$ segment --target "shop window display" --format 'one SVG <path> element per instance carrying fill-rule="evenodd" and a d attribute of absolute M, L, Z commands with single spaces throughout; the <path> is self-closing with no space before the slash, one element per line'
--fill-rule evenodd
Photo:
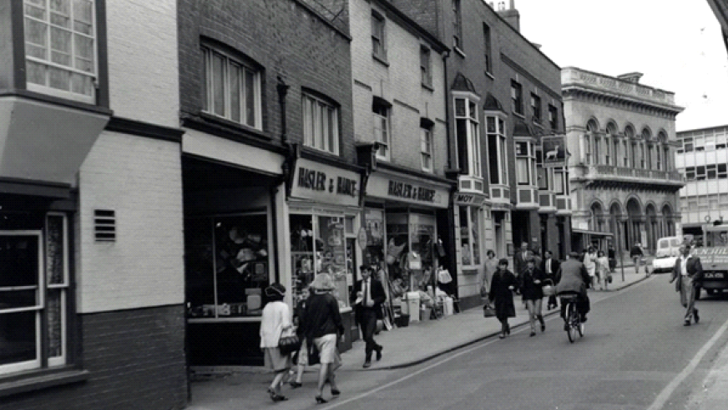
<path fill-rule="evenodd" d="M 336 284 L 336 288 L 333 293 L 339 302 L 340 308 L 349 307 L 348 294 L 347 274 L 353 272 L 353 260 L 346 239 L 346 229 L 347 220 L 342 216 L 302 215 L 290 215 L 292 265 L 294 270 L 293 279 L 294 301 L 299 299 L 301 291 L 309 285 L 317 274 L 326 273 L 330 275 Z"/>
<path fill-rule="evenodd" d="M 267 227 L 267 217 L 265 213 L 233 216 L 187 219 L 185 228 L 187 287 L 187 298 L 190 317 L 226 317 L 259 316 L 265 303 L 262 290 L 270 284 Z"/>
<path fill-rule="evenodd" d="M 478 208 L 465 206 L 459 206 L 460 235 L 461 263 L 465 266 L 480 265 L 480 236 L 479 232 L 480 220 L 480 213 Z"/>

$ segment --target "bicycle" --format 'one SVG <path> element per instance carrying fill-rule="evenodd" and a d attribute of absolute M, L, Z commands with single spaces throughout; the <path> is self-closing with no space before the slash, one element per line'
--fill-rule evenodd
<path fill-rule="evenodd" d="M 577 302 L 578 294 L 563 294 L 559 296 L 565 312 L 566 330 L 569 341 L 572 343 L 576 340 L 577 332 L 580 338 L 584 336 L 584 325 L 581 320 L 581 316 L 577 309 Z"/>

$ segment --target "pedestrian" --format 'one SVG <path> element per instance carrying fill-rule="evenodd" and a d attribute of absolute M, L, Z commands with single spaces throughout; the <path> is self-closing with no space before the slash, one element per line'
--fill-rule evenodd
<path fill-rule="evenodd" d="M 523 300 L 526 304 L 527 309 L 529 313 L 529 318 L 531 329 L 530 337 L 536 336 L 536 320 L 540 323 L 541 332 L 545 332 L 545 323 L 542 314 L 543 282 L 545 277 L 542 271 L 536 267 L 536 263 L 535 258 L 530 258 L 527 262 L 526 267 L 520 277 L 519 284 Z"/>
<path fill-rule="evenodd" d="M 265 359 L 275 373 L 274 378 L 268 389 L 271 399 L 275 402 L 287 400 L 286 397 L 280 394 L 280 390 L 286 376 L 291 366 L 290 355 L 283 355 L 278 347 L 280 338 L 286 332 L 293 330 L 289 308 L 287 304 L 283 302 L 286 290 L 284 286 L 276 282 L 265 289 L 265 294 L 268 300 L 262 312 L 260 328 L 261 347 L 264 351 Z"/>
<path fill-rule="evenodd" d="M 522 242 L 519 250 L 514 257 L 514 272 L 517 277 L 520 276 L 521 272 L 525 269 L 527 263 L 526 260 L 532 256 L 531 252 L 528 248 L 528 242 Z"/>
<path fill-rule="evenodd" d="M 599 284 L 600 290 L 608 290 L 608 284 L 611 277 L 611 273 L 609 265 L 609 261 L 604 251 L 599 250 L 597 254 L 596 264 L 597 268 L 597 280 Z"/>
<path fill-rule="evenodd" d="M 680 257 L 677 259 L 673 269 L 672 277 L 670 283 L 677 281 L 676 285 L 676 289 L 680 294 L 680 300 L 682 305 L 687 309 L 684 318 L 684 326 L 690 326 L 692 318 L 696 324 L 700 321 L 698 310 L 695 306 L 697 288 L 703 276 L 703 272 L 700 258 L 691 254 L 691 246 L 684 242 L 680 247 Z"/>
<path fill-rule="evenodd" d="M 373 352 L 376 352 L 376 361 L 381 360 L 383 347 L 374 341 L 374 336 L 377 320 L 383 318 L 382 309 L 382 305 L 386 299 L 384 289 L 380 281 L 372 277 L 373 270 L 363 264 L 360 269 L 362 279 L 357 281 L 352 288 L 350 296 L 350 300 L 354 306 L 355 314 L 355 319 L 361 329 L 362 337 L 365 342 L 365 359 L 363 367 L 367 368 L 371 366 L 371 357 Z"/>
<path fill-rule="evenodd" d="M 305 368 L 308 364 L 308 350 L 305 338 L 305 323 L 304 318 L 309 296 L 311 293 L 309 287 L 304 287 L 301 291 L 298 301 L 294 309 L 293 320 L 297 335 L 301 341 L 301 346 L 296 355 L 297 359 L 297 369 L 295 377 L 295 380 L 290 381 L 291 388 L 297 388 L 302 386 L 302 378 Z"/>
<path fill-rule="evenodd" d="M 644 253 L 641 246 L 639 242 L 636 242 L 630 251 L 630 257 L 633 261 L 635 268 L 635 273 L 638 274 L 639 272 L 639 268 L 642 257 L 643 259 Z"/>
<path fill-rule="evenodd" d="M 555 286 L 555 275 L 558 271 L 560 266 L 560 261 L 552 257 L 552 251 L 547 250 L 544 255 L 544 259 L 541 265 L 541 270 L 544 274 L 546 280 L 551 280 L 551 284 Z M 557 299 L 555 295 L 550 295 L 547 304 L 547 310 L 558 307 Z"/>
<path fill-rule="evenodd" d="M 515 309 L 512 292 L 517 288 L 517 280 L 514 274 L 507 269 L 508 265 L 508 261 L 505 257 L 499 260 L 497 272 L 493 275 L 490 289 L 489 298 L 490 302 L 494 304 L 496 317 L 501 323 L 502 327 L 499 338 L 503 339 L 510 334 L 510 327 L 508 323 L 508 317 L 515 317 Z"/>
<path fill-rule="evenodd" d="M 493 275 L 497 269 L 498 265 L 498 260 L 494 251 L 490 249 L 486 252 L 487 257 L 485 261 L 484 266 L 483 275 L 481 281 L 481 295 L 485 297 L 489 294 Z"/>
<path fill-rule="evenodd" d="M 586 269 L 590 279 L 588 286 L 595 290 L 596 274 L 596 264 L 597 254 L 595 249 L 593 246 L 589 246 L 583 258 L 583 263 Z"/>
<path fill-rule="evenodd" d="M 325 273 L 319 273 L 311 284 L 313 292 L 308 301 L 304 319 L 306 326 L 306 345 L 317 349 L 319 355 L 320 367 L 317 386 L 316 403 L 320 404 L 328 402 L 323 397 L 323 388 L 328 382 L 333 396 L 338 396 L 340 392 L 335 381 L 335 370 L 342 365 L 337 345 L 344 337 L 344 328 L 337 299 L 330 293 L 335 289 L 334 283 L 329 274 Z"/>
<path fill-rule="evenodd" d="M 609 268 L 611 273 L 614 273 L 616 268 L 617 263 L 616 258 L 616 251 L 613 244 L 611 242 L 608 247 L 608 252 Z"/>
<path fill-rule="evenodd" d="M 590 279 L 587 271 L 583 263 L 579 261 L 579 253 L 573 252 L 568 255 L 566 260 L 562 262 L 559 270 L 556 275 L 556 290 L 557 294 L 566 293 L 573 293 L 577 294 L 577 309 L 581 317 L 581 322 L 587 322 L 587 314 L 590 310 L 590 302 L 587 293 L 587 289 Z M 568 331 L 568 325 L 566 318 L 565 304 L 561 304 L 561 316 L 564 320 L 564 328 Z"/>

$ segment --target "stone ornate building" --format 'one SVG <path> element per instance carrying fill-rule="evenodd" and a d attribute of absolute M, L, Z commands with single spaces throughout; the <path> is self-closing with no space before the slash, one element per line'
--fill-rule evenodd
<path fill-rule="evenodd" d="M 633 73 L 612 77 L 572 67 L 562 68 L 562 89 L 564 101 L 573 209 L 573 248 L 578 249 L 594 242 L 603 247 L 611 237 L 617 250 L 627 250 L 636 243 L 641 243 L 648 252 L 653 252 L 657 238 L 681 232 L 678 190 L 684 185 L 682 176 L 675 170 L 674 157 L 676 147 L 675 116 L 684 109 L 674 104 L 674 93 L 639 84 L 641 73 Z"/>

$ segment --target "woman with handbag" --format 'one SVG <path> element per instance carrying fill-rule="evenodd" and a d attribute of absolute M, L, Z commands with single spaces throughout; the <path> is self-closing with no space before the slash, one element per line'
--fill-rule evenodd
<path fill-rule="evenodd" d="M 271 399 L 275 402 L 287 400 L 288 399 L 279 392 L 291 366 L 290 355 L 282 352 L 280 348 L 280 341 L 293 329 L 289 307 L 283 301 L 286 290 L 284 286 L 276 282 L 265 289 L 265 295 L 269 299 L 262 312 L 260 329 L 261 347 L 264 351 L 266 361 L 275 373 L 274 379 L 268 389 Z"/>
<path fill-rule="evenodd" d="M 517 280 L 514 274 L 507 269 L 508 261 L 505 257 L 499 260 L 497 272 L 496 270 L 493 276 L 490 288 L 489 299 L 492 304 L 494 302 L 496 318 L 501 322 L 502 328 L 501 335 L 498 337 L 502 339 L 510 334 L 510 327 L 508 323 L 508 317 L 516 317 L 512 291 L 517 287 Z"/>
<path fill-rule="evenodd" d="M 304 318 L 307 305 L 307 301 L 310 295 L 310 291 L 308 287 L 304 287 L 301 291 L 300 297 L 294 309 L 293 321 L 296 328 L 296 333 L 301 343 L 301 345 L 295 356 L 297 368 L 295 380 L 291 380 L 290 384 L 292 388 L 297 388 L 302 386 L 302 378 L 305 368 L 308 364 L 308 357 L 309 353 L 305 339 L 305 323 Z"/>
<path fill-rule="evenodd" d="M 328 274 L 322 273 L 317 275 L 311 285 L 313 293 L 309 298 L 304 319 L 306 326 L 306 339 L 307 345 L 318 350 L 321 365 L 318 378 L 317 391 L 315 398 L 317 404 L 322 404 L 328 401 L 322 398 L 323 388 L 327 382 L 330 386 L 332 395 L 337 397 L 340 393 L 335 382 L 335 376 L 334 372 L 341 364 L 337 345 L 339 340 L 344 337 L 344 328 L 337 300 L 330 292 L 335 289 L 334 282 Z"/>

